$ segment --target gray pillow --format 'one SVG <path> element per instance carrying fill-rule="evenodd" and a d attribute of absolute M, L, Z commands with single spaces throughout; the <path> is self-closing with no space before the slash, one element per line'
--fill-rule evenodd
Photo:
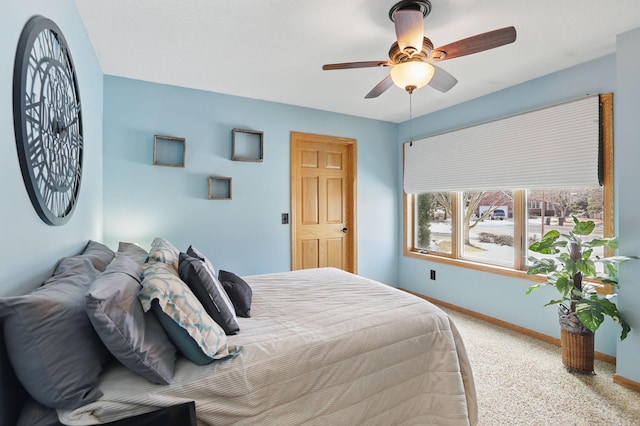
<path fill-rule="evenodd" d="M 120 256 L 122 255 L 130 257 L 135 260 L 138 264 L 142 265 L 146 261 L 148 256 L 148 252 L 134 243 L 123 242 L 119 242 L 118 249 L 116 256 Z"/>
<path fill-rule="evenodd" d="M 88 258 L 80 255 L 63 259 L 56 268 L 54 275 L 40 287 L 26 295 L 10 297 L 0 299 L 0 316 L 4 317 L 4 331 L 8 355 L 18 378 L 27 391 L 37 400 L 45 406 L 62 409 L 74 409 L 98 399 L 103 394 L 98 388 L 98 377 L 107 358 L 108 352 L 94 330 L 85 311 L 85 294 L 92 281 L 97 277 L 98 273 Z"/>
<path fill-rule="evenodd" d="M 86 311 L 93 326 L 107 348 L 122 364 L 153 383 L 169 384 L 172 380 L 176 358 L 176 350 L 152 311 L 145 314 L 138 298 L 142 273 L 141 266 L 132 258 L 125 256 L 117 256 L 106 269 L 91 285 L 86 297 Z"/>
<path fill-rule="evenodd" d="M 179 276 L 190 288 L 207 313 L 217 324 L 221 326 L 227 335 L 237 334 L 240 330 L 232 304 L 224 299 L 223 294 L 226 296 L 225 291 L 222 286 L 201 260 L 183 253 L 179 254 Z"/>
<path fill-rule="evenodd" d="M 82 256 L 85 256 L 89 258 L 96 269 L 101 272 L 105 270 L 106 266 L 111 262 L 115 255 L 115 254 L 110 248 L 103 244 L 92 240 L 90 240 L 85 248 L 82 253 Z"/>

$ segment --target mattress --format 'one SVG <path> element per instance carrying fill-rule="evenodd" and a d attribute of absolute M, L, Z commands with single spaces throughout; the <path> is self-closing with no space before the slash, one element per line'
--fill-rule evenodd
<path fill-rule="evenodd" d="M 477 421 L 477 405 L 472 373 L 462 339 L 449 316 L 434 305 L 417 297 L 371 280 L 333 268 L 321 268 L 243 277 L 253 288 L 252 318 L 238 318 L 241 330 L 239 334 L 229 337 L 229 344 L 241 345 L 244 349 L 234 358 L 198 367 L 182 357 L 178 360 L 172 385 L 155 385 L 119 365 L 106 369 L 100 377 L 100 388 L 104 394 L 99 400 L 74 410 L 57 412 L 61 421 L 72 426 L 102 423 L 190 401 L 195 401 L 198 425 L 476 425 Z"/>

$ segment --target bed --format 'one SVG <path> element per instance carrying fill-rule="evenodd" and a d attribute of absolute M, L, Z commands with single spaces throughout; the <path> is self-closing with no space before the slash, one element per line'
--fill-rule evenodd
<path fill-rule="evenodd" d="M 195 400 L 198 425 L 471 425 L 477 424 L 477 406 L 472 373 L 462 340 L 455 326 L 446 313 L 423 299 L 372 280 L 332 268 L 321 268 L 243 277 L 253 291 L 251 318 L 237 318 L 241 332 L 227 336 L 228 345 L 242 349 L 236 356 L 199 366 L 183 357 L 178 357 L 171 384 L 163 385 L 152 383 L 121 364 L 113 363 L 99 375 L 100 398 L 78 408 L 57 410 L 61 423 L 71 425 L 84 425 L 104 423 Z"/>

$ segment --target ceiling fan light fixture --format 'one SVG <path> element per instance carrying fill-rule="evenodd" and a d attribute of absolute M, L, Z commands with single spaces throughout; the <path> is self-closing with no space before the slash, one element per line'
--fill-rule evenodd
<path fill-rule="evenodd" d="M 415 90 L 425 86 L 430 82 L 434 74 L 435 70 L 433 66 L 426 62 L 414 61 L 397 64 L 393 66 L 390 72 L 391 78 L 395 85 L 411 93 Z"/>

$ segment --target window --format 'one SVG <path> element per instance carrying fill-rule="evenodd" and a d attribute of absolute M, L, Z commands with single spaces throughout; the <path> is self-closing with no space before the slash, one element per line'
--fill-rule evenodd
<path fill-rule="evenodd" d="M 466 261 L 515 269 L 526 270 L 528 256 L 533 255 L 526 248 L 551 229 L 567 232 L 573 227 L 572 216 L 592 219 L 596 224 L 596 229 L 591 237 L 598 238 L 605 235 L 603 187 L 545 190 L 491 191 L 436 193 L 425 193 L 407 196 L 413 219 L 414 243 L 409 249 L 410 253 L 457 259 Z M 544 205 L 545 209 L 534 207 Z M 462 207 L 455 211 L 457 205 Z"/>
<path fill-rule="evenodd" d="M 507 266 L 513 266 L 514 252 L 513 193 L 509 191 L 476 191 L 462 193 L 463 204 L 462 225 L 462 235 L 461 258 L 465 259 L 499 264 Z"/>
<path fill-rule="evenodd" d="M 431 252 L 444 253 L 451 253 L 452 245 L 452 239 L 451 218 L 452 214 L 450 193 L 424 193 L 416 196 L 416 208 L 414 211 L 416 225 L 414 238 L 416 243 L 415 249 L 423 253 Z"/>
<path fill-rule="evenodd" d="M 600 172 L 595 184 L 565 187 L 549 185 L 547 181 L 542 183 L 539 189 L 532 185 L 527 188 L 514 189 L 510 182 L 505 182 L 505 189 L 483 189 L 474 187 L 468 190 L 434 191 L 405 194 L 405 255 L 485 270 L 489 269 L 509 274 L 512 270 L 519 274 L 527 270 L 528 246 L 553 228 L 567 233 L 573 226 L 572 216 L 593 220 L 597 224 L 593 238 L 613 236 L 613 174 L 612 95 L 601 95 L 599 101 L 600 107 L 598 134 L 599 161 L 595 169 Z M 494 167 L 505 168 L 504 159 Z M 550 171 L 543 172 L 548 180 Z M 582 164 L 578 163 L 576 168 L 583 169 Z M 544 157 L 537 162 L 544 164 Z M 533 161 L 530 156 L 527 161 Z"/>
<path fill-rule="evenodd" d="M 573 226 L 572 216 L 576 216 L 583 220 L 588 219 L 594 221 L 596 226 L 593 232 L 586 238 L 590 240 L 605 237 L 604 217 L 604 191 L 602 187 L 589 187 L 587 188 L 571 188 L 552 190 L 532 190 L 528 191 L 529 206 L 532 200 L 542 208 L 529 208 L 527 212 L 527 246 L 541 238 L 545 233 L 553 229 L 559 230 L 562 234 L 568 232 Z M 601 257 L 606 256 L 603 247 L 593 247 L 594 255 Z M 527 256 L 542 257 L 539 253 L 528 251 Z M 604 272 L 602 263 L 597 263 L 596 267 L 600 268 L 600 272 Z"/>

